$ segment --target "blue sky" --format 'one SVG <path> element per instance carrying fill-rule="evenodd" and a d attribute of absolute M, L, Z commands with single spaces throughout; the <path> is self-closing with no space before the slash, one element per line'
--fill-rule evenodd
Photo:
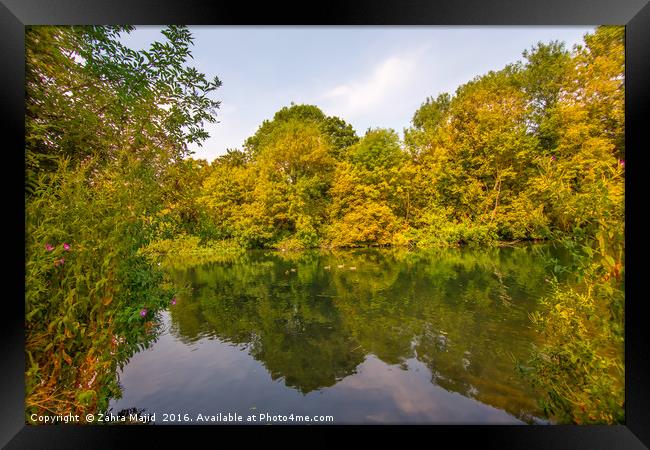
<path fill-rule="evenodd" d="M 584 34 L 593 31 L 594 27 L 453 27 L 449 26 L 365 27 L 191 26 L 194 41 L 192 65 L 210 77 L 217 75 L 224 84 L 214 94 L 214 98 L 221 101 L 216 124 L 208 124 L 209 139 L 200 148 L 194 145 L 195 157 L 211 161 L 229 148 L 239 148 L 247 137 L 253 134 L 264 119 L 270 119 L 276 111 L 292 102 L 316 104 L 328 115 L 336 115 L 352 124 L 361 137 L 369 127 L 387 127 L 400 132 L 409 125 L 413 114 L 426 98 L 444 92 L 453 93 L 458 86 L 490 70 L 497 70 L 522 58 L 521 53 L 538 42 L 561 41 L 569 48 L 581 42 Z M 146 26 L 137 28 L 123 42 L 134 48 L 144 48 L 155 40 L 163 40 L 160 27 Z"/>

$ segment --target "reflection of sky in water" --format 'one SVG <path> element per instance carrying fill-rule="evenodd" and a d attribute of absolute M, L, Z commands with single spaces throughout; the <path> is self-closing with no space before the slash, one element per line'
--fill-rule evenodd
<path fill-rule="evenodd" d="M 409 252 L 393 250 L 364 250 L 286 254 L 275 252 L 248 252 L 221 263 L 170 271 L 173 280 L 181 285 L 189 284 L 193 290 L 178 296 L 178 303 L 163 315 L 165 331 L 151 348 L 134 355 L 121 374 L 124 398 L 111 402 L 112 413 L 131 408 L 164 414 L 260 414 L 334 415 L 337 423 L 396 423 L 491 424 L 528 422 L 542 415 L 532 387 L 516 373 L 514 359 L 526 362 L 535 337 L 527 314 L 534 311 L 548 286 L 542 246 L 483 251 L 464 249 Z"/>
<path fill-rule="evenodd" d="M 285 386 L 282 379 L 273 381 L 263 365 L 251 357 L 246 350 L 214 339 L 205 338 L 191 344 L 185 344 L 166 331 L 152 347 L 133 356 L 120 375 L 120 381 L 124 391 L 122 399 L 110 402 L 114 413 L 132 407 L 145 408 L 147 413 L 157 413 L 157 422 L 161 422 L 163 413 L 189 414 L 191 418 L 200 413 L 207 415 L 236 412 L 244 416 L 254 413 L 313 415 L 334 414 L 335 423 L 371 423 L 514 424 L 522 422 L 506 412 L 431 384 L 431 371 L 422 363 L 414 359 L 406 360 L 406 370 L 397 365 L 388 365 L 370 354 L 356 369 L 356 373 L 346 377 L 331 387 L 313 391 L 305 395 L 294 389 Z M 165 328 L 169 330 L 170 314 L 164 313 Z"/>

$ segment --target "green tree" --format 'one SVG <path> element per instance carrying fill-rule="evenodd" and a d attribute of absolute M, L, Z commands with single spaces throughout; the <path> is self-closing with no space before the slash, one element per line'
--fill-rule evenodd
<path fill-rule="evenodd" d="M 398 216 L 404 200 L 401 190 L 402 180 L 401 166 L 406 160 L 406 156 L 401 147 L 398 136 L 393 130 L 377 129 L 369 130 L 361 140 L 347 150 L 348 161 L 338 163 L 331 191 L 332 201 L 329 214 L 332 222 L 328 232 L 330 241 L 337 246 L 365 245 L 369 244 L 386 245 L 393 243 L 396 234 L 404 228 L 403 220 Z"/>
<path fill-rule="evenodd" d="M 568 83 L 555 109 L 558 126 L 557 156 L 540 164 L 540 174 L 531 185 L 540 193 L 548 215 L 576 261 L 564 269 L 576 275 L 576 280 L 568 286 L 558 285 L 544 302 L 544 309 L 533 318 L 536 330 L 547 339 L 537 349 L 534 357 L 525 369 L 533 382 L 544 390 L 543 407 L 558 421 L 576 423 L 621 423 L 624 419 L 624 250 L 624 129 L 624 32 L 623 27 L 597 27 L 594 33 L 585 36 L 585 45 L 575 48 Z"/>
<path fill-rule="evenodd" d="M 302 104 L 297 105 L 292 103 L 290 107 L 284 107 L 274 114 L 273 119 L 263 121 L 256 133 L 245 141 L 244 146 L 246 152 L 251 155 L 256 156 L 260 150 L 265 144 L 266 139 L 272 139 L 275 128 L 289 121 L 297 121 L 303 123 L 309 123 L 316 124 L 319 128 L 322 134 L 327 137 L 332 152 L 334 156 L 339 157 L 342 151 L 359 140 L 353 128 L 343 120 L 334 116 L 326 116 L 317 106 Z"/>
<path fill-rule="evenodd" d="M 214 121 L 214 111 L 219 105 L 209 95 L 221 84 L 217 78 L 209 82 L 204 75 L 186 65 L 192 38 L 187 28 L 172 26 L 163 31 L 166 42 L 155 42 L 148 51 L 132 51 L 119 42 L 120 35 L 133 27 L 47 27 L 27 27 L 26 32 L 26 256 L 25 328 L 26 332 L 26 412 L 85 413 L 105 410 L 109 397 L 120 394 L 115 371 L 133 352 L 155 339 L 155 313 L 167 304 L 173 292 L 163 281 L 163 273 L 137 252 L 155 237 L 160 224 L 156 217 L 166 203 L 179 206 L 185 212 L 192 211 L 192 199 L 177 189 L 178 169 L 193 162 L 181 163 L 181 157 L 188 154 L 187 143 L 205 140 L 204 121 Z"/>
<path fill-rule="evenodd" d="M 439 205 L 453 208 L 456 219 L 497 226 L 500 236 L 507 239 L 526 237 L 536 234 L 543 221 L 536 209 L 526 209 L 526 197 L 527 183 L 536 149 L 536 140 L 528 133 L 526 120 L 528 111 L 526 99 L 517 82 L 518 67 L 509 66 L 498 72 L 491 72 L 460 87 L 457 91 L 449 110 L 449 117 L 444 134 L 441 173 L 437 184 Z"/>
<path fill-rule="evenodd" d="M 523 90 L 531 104 L 530 123 L 531 131 L 536 135 L 540 142 L 541 150 L 548 154 L 556 148 L 558 137 L 557 124 L 555 120 L 555 109 L 562 94 L 567 88 L 569 79 L 571 60 L 571 54 L 564 48 L 564 44 L 558 41 L 554 41 L 547 44 L 539 43 L 529 50 L 522 52 L 525 60 L 520 77 Z"/>
<path fill-rule="evenodd" d="M 148 50 L 135 51 L 120 43 L 119 36 L 134 27 L 51 27 L 37 26 L 26 28 L 26 152 L 27 186 L 31 189 L 39 170 L 53 170 L 58 156 L 68 157 L 76 164 L 88 156 L 97 155 L 102 163 L 114 158 L 119 151 L 129 148 L 155 164 L 164 164 L 167 158 L 179 158 L 189 154 L 188 143 L 200 143 L 209 136 L 203 128 L 204 122 L 214 122 L 219 102 L 212 99 L 209 95 L 222 84 L 217 77 L 212 80 L 185 63 L 191 55 L 192 36 L 186 27 L 171 26 L 162 31 L 167 43 L 154 42 Z"/>

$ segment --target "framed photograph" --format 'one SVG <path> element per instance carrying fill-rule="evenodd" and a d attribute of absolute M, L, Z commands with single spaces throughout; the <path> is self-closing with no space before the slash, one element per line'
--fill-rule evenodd
<path fill-rule="evenodd" d="M 358 2 L 297 7 L 203 2 L 95 2 L 3 0 L 0 10 L 4 116 L 11 206 L 6 236 L 26 265 L 6 264 L 7 281 L 16 291 L 5 319 L 5 378 L 0 443 L 8 448 L 120 447 L 138 441 L 167 444 L 225 432 L 254 437 L 249 427 L 316 434 L 352 429 L 383 433 L 409 426 L 425 438 L 498 448 L 647 448 L 650 443 L 648 334 L 644 325 L 641 250 L 642 134 L 649 104 L 650 8 L 646 1 L 508 2 Z"/>

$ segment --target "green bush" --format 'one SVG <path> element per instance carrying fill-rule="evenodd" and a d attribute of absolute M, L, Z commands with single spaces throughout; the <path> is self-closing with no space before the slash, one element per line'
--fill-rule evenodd
<path fill-rule="evenodd" d="M 138 254 L 146 257 L 149 262 L 155 264 L 159 263 L 164 267 L 187 267 L 212 262 L 222 262 L 227 261 L 240 254 L 244 249 L 235 241 L 207 241 L 201 244 L 201 239 L 197 236 L 181 234 L 173 239 L 164 239 L 154 241 L 139 250 Z"/>
<path fill-rule="evenodd" d="M 116 368 L 140 347 L 155 338 L 155 317 L 158 310 L 167 306 L 174 292 L 164 284 L 163 273 L 136 254 L 136 250 L 148 241 L 151 231 L 142 219 L 150 207 L 147 183 L 137 163 L 121 172 L 112 167 L 102 169 L 89 163 L 73 169 L 63 162 L 57 171 L 42 177 L 36 185 L 36 196 L 29 198 L 26 204 L 26 350 L 27 354 L 26 395 L 27 415 L 46 409 L 55 412 L 90 412 L 106 407 L 109 395 L 117 395 Z"/>
<path fill-rule="evenodd" d="M 623 423 L 625 418 L 624 363 L 624 277 L 622 227 L 616 226 L 617 231 L 602 230 L 589 241 L 591 245 L 568 240 L 565 246 L 574 256 L 572 267 L 565 267 L 560 270 L 569 273 L 575 279 L 569 285 L 554 283 L 552 293 L 540 303 L 541 309 L 531 316 L 532 322 L 542 338 L 541 343 L 535 350 L 532 359 L 520 370 L 544 393 L 541 405 L 549 416 L 560 423 L 601 424 Z M 607 242 L 603 236 L 611 237 Z"/>
<path fill-rule="evenodd" d="M 441 247 L 463 245 L 493 246 L 497 244 L 499 237 L 497 233 L 497 225 L 489 223 L 485 224 L 478 223 L 474 223 L 468 220 L 458 221 L 452 219 L 449 211 L 441 208 L 432 208 L 428 212 L 422 219 L 417 230 L 412 232 L 414 241 L 419 248 Z"/>

